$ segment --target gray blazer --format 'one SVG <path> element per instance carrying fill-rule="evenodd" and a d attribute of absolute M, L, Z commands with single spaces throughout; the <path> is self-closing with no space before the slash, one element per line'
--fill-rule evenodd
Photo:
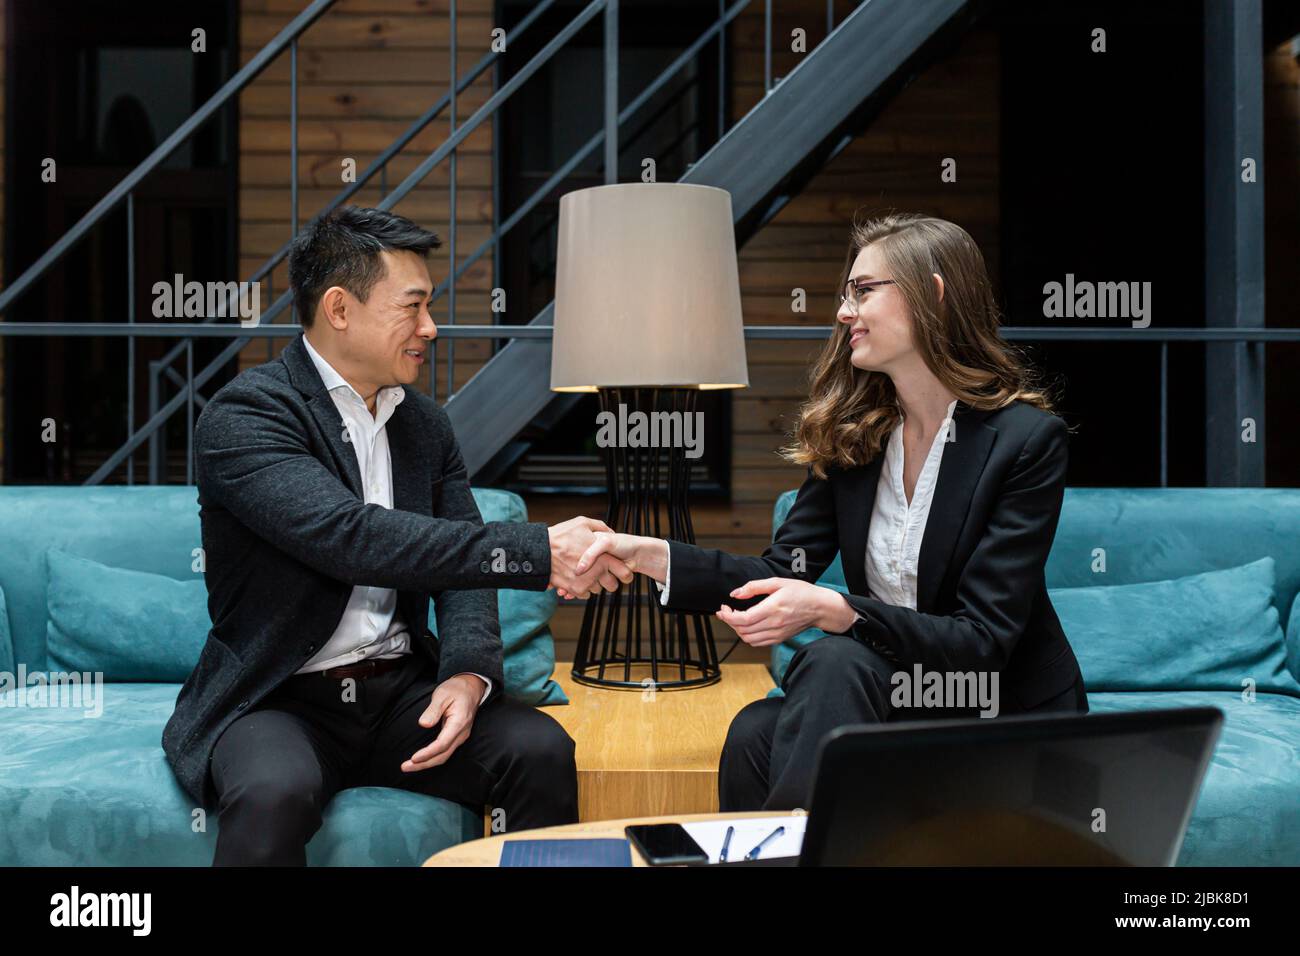
<path fill-rule="evenodd" d="M 208 771 L 212 750 L 224 729 L 302 667 L 334 633 L 355 584 L 397 589 L 397 611 L 410 629 L 413 652 L 427 655 L 442 680 L 461 672 L 476 672 L 493 681 L 486 707 L 501 693 L 504 681 L 496 588 L 546 590 L 550 574 L 549 537 L 545 523 L 482 522 L 448 416 L 436 402 L 410 387 L 386 426 L 392 461 L 393 509 L 365 503 L 355 452 L 345 439 L 345 425 L 299 337 L 276 360 L 246 371 L 222 388 L 205 407 L 193 431 L 211 627 L 196 667 L 183 686 L 161 739 L 165 754 L 180 784 L 205 808 L 217 803 Z M 428 600 L 435 598 L 440 641 L 427 628 Z M 512 573 L 491 571 L 498 547 Z"/>

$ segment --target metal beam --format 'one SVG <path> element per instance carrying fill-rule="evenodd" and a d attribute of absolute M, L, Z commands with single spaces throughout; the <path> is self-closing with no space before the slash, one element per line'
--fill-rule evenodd
<path fill-rule="evenodd" d="M 1261 0 L 1204 0 L 1205 219 L 1206 327 L 1263 328 L 1264 324 L 1264 270 L 1263 59 Z M 1263 486 L 1265 482 L 1265 405 L 1264 352 L 1262 344 L 1241 343 L 1206 346 L 1205 486 Z M 1254 443 L 1242 440 L 1246 420 L 1254 421 Z M 1254 181 L 1247 181 L 1244 164 L 1253 159 Z"/>
<path fill-rule="evenodd" d="M 1007 340 L 1024 341 L 1202 342 L 1227 343 L 1300 342 L 1300 327 L 1152 327 L 1148 328 L 1065 326 L 1001 326 L 998 333 Z M 0 337 L 45 337 L 100 338 L 123 337 L 234 339 L 237 348 L 256 338 L 293 338 L 303 330 L 298 323 L 265 323 L 247 328 L 226 323 L 137 323 L 132 326 L 122 323 L 77 323 L 13 322 L 0 324 Z M 551 341 L 554 326 L 540 320 L 549 313 L 543 311 L 534 323 L 519 326 L 458 323 L 438 326 L 437 339 L 493 339 Z M 809 325 L 749 325 L 742 327 L 746 339 L 814 340 L 827 338 L 835 329 L 829 324 Z M 184 379 L 172 369 L 165 372 L 177 385 L 184 385 Z"/>
<path fill-rule="evenodd" d="M 618 182 L 618 162 L 619 146 L 618 129 L 619 49 L 618 0 L 607 0 L 604 17 L 604 50 L 603 54 L 604 80 L 604 178 L 605 184 L 613 184 Z"/>

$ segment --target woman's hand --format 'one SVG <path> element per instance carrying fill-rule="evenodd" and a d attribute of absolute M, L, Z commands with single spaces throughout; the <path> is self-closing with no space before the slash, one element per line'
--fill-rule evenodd
<path fill-rule="evenodd" d="M 768 596 L 746 611 L 737 611 L 722 605 L 715 616 L 733 629 L 743 641 L 751 646 L 761 647 L 779 643 L 809 628 L 816 627 L 832 633 L 843 633 L 850 629 L 857 616 L 842 594 L 832 589 L 796 579 L 776 577 L 750 581 L 730 593 L 733 598 L 744 599 L 760 595 Z"/>

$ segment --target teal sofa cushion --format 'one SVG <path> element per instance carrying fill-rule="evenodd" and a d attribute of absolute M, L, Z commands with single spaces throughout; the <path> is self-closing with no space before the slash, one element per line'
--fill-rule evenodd
<path fill-rule="evenodd" d="M 1258 690 L 1300 695 L 1300 685 L 1287 668 L 1283 636 L 1274 602 L 1275 559 L 1266 557 L 1239 567 L 1209 571 L 1164 581 L 1089 587 L 1049 589 L 1049 596 L 1077 656 L 1089 692 L 1143 690 L 1241 690 L 1248 680 Z"/>
<path fill-rule="evenodd" d="M 1300 489 L 1260 488 L 1067 488 L 1046 574 L 1049 591 L 1055 596 L 1055 589 L 1165 581 L 1220 568 L 1235 568 L 1266 558 L 1273 559 L 1275 571 L 1272 605 L 1279 614 L 1286 609 L 1284 655 L 1290 678 L 1300 684 L 1300 512 Z M 797 648 L 825 634 L 812 628 L 771 649 L 770 669 L 777 686 L 767 696 L 781 696 L 780 681 Z M 773 532 L 784 520 L 798 492 L 790 490 L 777 497 L 773 510 Z M 816 583 L 843 590 L 845 586 L 839 555 Z M 1182 668 L 1180 686 L 1196 687 L 1198 661 L 1185 656 L 1175 663 Z M 1063 620 L 1064 630 L 1079 654 L 1081 642 Z M 1287 685 L 1287 674 L 1277 676 L 1277 687 Z M 1104 560 L 1104 571 L 1097 571 L 1099 558 Z M 1172 679 L 1172 673 L 1164 673 L 1161 681 Z M 1085 667 L 1085 684 L 1092 687 Z M 1166 684 L 1152 684 L 1149 689 L 1158 689 Z"/>
<path fill-rule="evenodd" d="M 192 486 L 8 486 L 0 487 L 0 586 L 7 600 L 12 650 L 10 671 L 23 662 L 29 671 L 46 670 L 47 608 L 47 550 L 52 547 L 112 568 L 142 571 L 190 582 L 200 575 L 192 569 L 201 546 L 196 487 Z M 528 521 L 525 503 L 518 495 L 503 490 L 472 488 L 472 494 L 485 521 Z M 4 651 L 0 648 L 0 663 L 4 663 Z"/>
<path fill-rule="evenodd" d="M 52 671 L 101 673 L 103 681 L 183 682 L 195 666 L 211 624 L 207 608 L 207 593 L 203 580 L 180 581 L 162 575 L 111 567 L 52 548 L 48 553 L 48 607 L 47 660 Z M 499 589 L 498 605 L 505 656 L 506 694 L 532 705 L 567 704 L 567 698 L 551 678 L 556 663 L 549 621 L 557 603 L 554 592 L 529 592 Z M 430 601 L 429 624 L 436 636 L 436 608 Z"/>
<path fill-rule="evenodd" d="M 201 577 L 186 582 L 152 573 L 110 567 L 51 547 L 48 551 L 48 602 L 47 659 L 51 670 L 74 672 L 101 672 L 103 681 L 183 682 L 195 667 L 211 624 L 207 608 L 207 590 Z"/>
<path fill-rule="evenodd" d="M 215 814 L 204 818 L 176 782 L 159 745 L 163 726 L 173 710 L 179 686 L 171 683 L 105 683 L 95 708 L 36 706 L 33 687 L 0 693 L 0 822 L 0 866 L 25 865 L 126 866 L 210 866 L 219 824 Z M 482 814 L 447 800 L 390 788 L 357 788 L 340 792 L 326 808 L 323 825 L 307 846 L 308 864 L 413 866 L 444 848 L 483 835 Z"/>
<path fill-rule="evenodd" d="M 192 486 L 136 486 L 0 486 L 0 585 L 6 593 L 15 665 L 24 663 L 29 671 L 46 670 L 47 604 L 47 550 L 52 547 L 114 567 L 166 575 L 179 580 L 192 580 L 194 556 L 201 545 L 196 488 Z"/>
<path fill-rule="evenodd" d="M 1260 693 L 1248 701 L 1240 691 L 1136 691 L 1089 693 L 1090 713 L 1214 706 L 1224 713 L 1222 732 L 1198 796 L 1177 863 L 1182 866 L 1300 866 L 1300 720 L 1300 699 L 1282 694 Z"/>
<path fill-rule="evenodd" d="M 195 666 L 210 626 L 205 585 L 197 571 L 184 580 L 165 575 L 107 565 L 52 546 L 45 555 L 46 631 L 45 653 L 48 669 L 72 672 L 101 672 L 105 681 L 183 682 Z M 556 593 L 502 589 L 497 591 L 504 655 L 505 693 L 530 705 L 567 704 L 567 697 L 553 679 L 555 652 L 549 622 L 557 604 Z M 523 500 L 507 492 L 473 489 L 485 521 L 527 521 Z M 436 602 L 430 601 L 428 626 L 437 635 Z"/>
<path fill-rule="evenodd" d="M 1300 634 L 1290 613 L 1300 588 L 1300 488 L 1066 488 L 1059 524 L 1045 570 L 1048 588 L 1076 587 L 1164 581 L 1216 569 L 1235 568 L 1268 556 L 1275 560 L 1274 608 L 1290 617 L 1281 622 L 1288 636 L 1287 656 L 1292 676 L 1300 680 Z"/>
<path fill-rule="evenodd" d="M 3 587 L 0 587 L 0 672 L 12 673 L 15 669 L 15 661 L 11 636 L 6 599 Z"/>
<path fill-rule="evenodd" d="M 533 706 L 568 704 L 568 698 L 552 678 L 555 668 L 555 649 L 548 623 L 557 605 L 555 591 L 535 592 L 502 589 L 498 591 L 498 607 L 504 653 L 505 694 Z M 437 635 L 436 609 L 431 601 L 428 627 Z"/>

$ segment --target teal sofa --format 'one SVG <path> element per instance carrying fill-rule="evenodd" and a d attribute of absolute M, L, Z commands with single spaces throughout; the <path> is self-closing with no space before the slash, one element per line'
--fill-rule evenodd
<path fill-rule="evenodd" d="M 1197 802 L 1178 861 L 1179 866 L 1300 865 L 1300 579 L 1300 489 L 1173 488 L 1167 489 L 1071 488 L 1066 491 L 1059 525 L 1046 569 L 1049 594 L 1082 667 L 1092 713 L 1197 706 L 1214 706 L 1225 714 L 1223 730 Z M 779 696 L 782 677 L 797 648 L 826 635 L 811 629 L 774 648 L 770 665 Z M 845 591 L 839 556 L 818 582 Z M 781 525 L 796 495 L 791 490 L 777 498 L 773 529 Z"/>
<path fill-rule="evenodd" d="M 200 574 L 195 570 L 200 538 L 196 489 L 192 486 L 78 487 L 0 487 L 0 865 L 209 865 L 219 824 L 215 814 L 205 815 L 176 783 L 161 748 L 162 730 L 209 626 Z M 483 811 L 395 788 L 345 789 L 326 807 L 323 825 L 307 847 L 308 865 L 417 865 L 438 850 L 483 835 Z M 506 658 L 506 692 L 535 704 L 565 703 L 563 692 L 550 680 L 555 657 L 548 623 L 555 607 L 554 592 L 498 591 Z M 60 706 L 25 673 L 81 670 L 105 673 L 101 697 L 64 695 Z M 528 520 L 522 499 L 505 491 L 473 490 L 484 520 Z M 185 639 L 159 640 L 158 618 L 182 613 L 162 602 L 184 603 Z M 97 589 L 102 600 L 68 599 Z M 81 631 L 81 645 L 69 638 Z"/>

